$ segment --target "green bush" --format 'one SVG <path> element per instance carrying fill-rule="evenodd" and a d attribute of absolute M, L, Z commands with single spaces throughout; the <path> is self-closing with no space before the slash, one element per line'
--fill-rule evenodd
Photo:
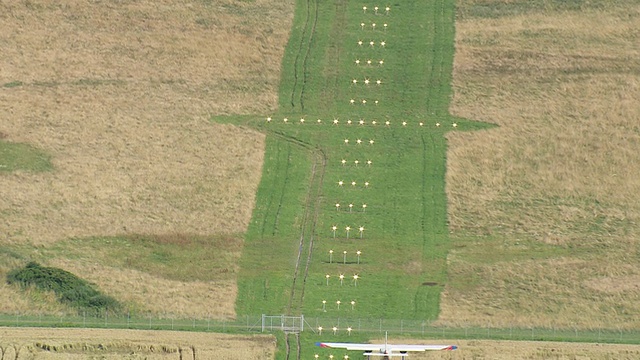
<path fill-rule="evenodd" d="M 35 288 L 45 291 L 53 291 L 57 296 L 59 301 L 82 310 L 90 310 L 98 313 L 104 310 L 119 311 L 120 305 L 117 300 L 101 293 L 95 289 L 86 281 L 67 271 L 61 269 L 50 267 L 44 267 L 34 262 L 30 262 L 23 268 L 14 269 L 7 274 L 7 282 L 10 284 L 18 284 L 23 287 L 35 286 Z"/>

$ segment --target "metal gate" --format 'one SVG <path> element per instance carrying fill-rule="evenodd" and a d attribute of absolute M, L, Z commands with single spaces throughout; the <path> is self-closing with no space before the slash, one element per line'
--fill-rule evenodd
<path fill-rule="evenodd" d="M 283 331 L 289 333 L 298 333 L 304 330 L 304 315 L 297 316 L 275 315 L 276 316 L 262 314 L 262 332 L 269 331 Z"/>

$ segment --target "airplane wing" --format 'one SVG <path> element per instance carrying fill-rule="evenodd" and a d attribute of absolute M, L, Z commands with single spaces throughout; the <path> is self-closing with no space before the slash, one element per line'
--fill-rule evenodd
<path fill-rule="evenodd" d="M 456 350 L 458 346 L 452 345 L 404 345 L 388 344 L 387 349 L 391 352 L 398 352 L 421 351 L 429 351 L 436 350 L 434 351 L 443 350 Z"/>
<path fill-rule="evenodd" d="M 378 344 L 369 344 L 347 343 L 324 343 L 320 342 L 315 344 L 320 347 L 331 348 L 340 348 L 348 350 L 375 351 L 379 351 L 383 352 L 385 349 L 389 352 L 427 351 L 434 350 L 456 350 L 458 346 L 452 345 L 418 345 Z"/>
<path fill-rule="evenodd" d="M 369 344 L 347 343 L 331 343 L 319 342 L 315 345 L 325 348 L 337 348 L 349 350 L 373 351 L 379 351 L 384 349 L 384 345 L 376 344 Z"/>

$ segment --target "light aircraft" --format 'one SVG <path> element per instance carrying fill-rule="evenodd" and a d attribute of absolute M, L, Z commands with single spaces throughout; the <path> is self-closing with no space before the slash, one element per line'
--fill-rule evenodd
<path fill-rule="evenodd" d="M 385 332 L 385 343 L 383 344 L 342 343 L 318 342 L 315 345 L 325 348 L 336 348 L 357 351 L 364 351 L 363 355 L 370 359 L 371 356 L 378 357 L 383 357 L 383 359 L 388 359 L 392 357 L 400 357 L 403 359 L 407 358 L 408 352 L 417 352 L 435 350 L 456 350 L 458 346 L 452 345 L 414 345 L 392 344 L 388 344 L 387 339 L 387 335 Z"/>

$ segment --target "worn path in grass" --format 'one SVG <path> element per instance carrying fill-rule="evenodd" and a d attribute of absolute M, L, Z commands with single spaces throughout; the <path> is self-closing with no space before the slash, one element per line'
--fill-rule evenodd
<path fill-rule="evenodd" d="M 268 134 L 263 175 L 241 262 L 237 313 L 301 314 L 339 318 L 374 318 L 435 319 L 438 314 L 440 292 L 446 279 L 446 258 L 448 247 L 444 182 L 446 144 L 443 134 L 452 130 L 470 130 L 487 126 L 451 117 L 448 112 L 454 37 L 454 1 L 409 1 L 376 11 L 373 4 L 298 0 L 293 29 L 284 58 L 278 113 L 253 116 L 214 118 L 216 122 L 228 122 L 257 128 Z"/>

